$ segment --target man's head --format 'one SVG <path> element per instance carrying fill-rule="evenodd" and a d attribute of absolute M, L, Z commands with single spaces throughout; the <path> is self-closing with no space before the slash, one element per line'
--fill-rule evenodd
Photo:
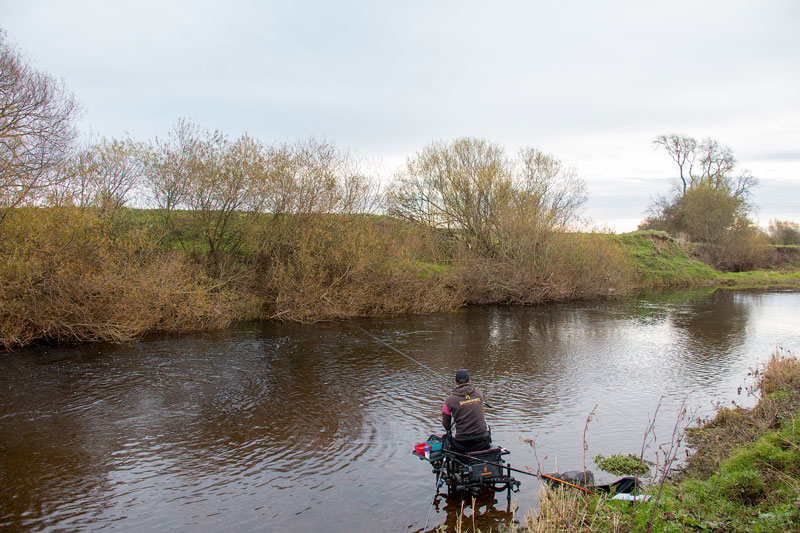
<path fill-rule="evenodd" d="M 469 382 L 470 378 L 467 369 L 458 369 L 455 375 L 455 380 L 454 380 L 456 384 L 464 384 Z"/>

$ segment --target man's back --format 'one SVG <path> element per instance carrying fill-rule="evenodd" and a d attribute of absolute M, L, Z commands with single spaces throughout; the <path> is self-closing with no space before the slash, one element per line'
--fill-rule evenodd
<path fill-rule="evenodd" d="M 470 440 L 488 436 L 488 427 L 485 420 L 484 403 L 484 396 L 480 389 L 468 383 L 458 384 L 445 401 L 442 410 L 444 427 L 448 430 L 452 429 L 445 419 L 452 417 L 455 427 L 454 438 L 460 441 Z"/>

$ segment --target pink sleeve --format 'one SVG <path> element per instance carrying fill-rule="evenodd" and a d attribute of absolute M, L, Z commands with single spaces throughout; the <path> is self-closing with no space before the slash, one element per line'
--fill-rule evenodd
<path fill-rule="evenodd" d="M 446 415 L 450 415 L 451 414 L 450 410 L 445 402 L 444 404 L 443 402 L 442 413 Z"/>

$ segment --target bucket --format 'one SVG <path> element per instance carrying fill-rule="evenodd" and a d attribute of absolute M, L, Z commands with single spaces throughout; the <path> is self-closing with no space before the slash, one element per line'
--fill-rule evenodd
<path fill-rule="evenodd" d="M 420 455 L 425 455 L 425 454 L 430 452 L 431 450 L 431 446 L 432 445 L 427 442 L 423 442 L 425 443 L 420 443 L 415 445 L 414 448 L 414 452 Z"/>

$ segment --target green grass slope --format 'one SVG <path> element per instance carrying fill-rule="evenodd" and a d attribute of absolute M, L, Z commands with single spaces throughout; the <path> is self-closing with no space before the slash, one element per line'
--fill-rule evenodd
<path fill-rule="evenodd" d="M 664 232 L 647 230 L 623 234 L 616 236 L 617 241 L 632 260 L 636 272 L 645 286 L 676 286 L 709 283 L 713 283 L 719 278 L 720 273 L 708 265 L 689 257 L 684 249 L 672 238 Z"/>

